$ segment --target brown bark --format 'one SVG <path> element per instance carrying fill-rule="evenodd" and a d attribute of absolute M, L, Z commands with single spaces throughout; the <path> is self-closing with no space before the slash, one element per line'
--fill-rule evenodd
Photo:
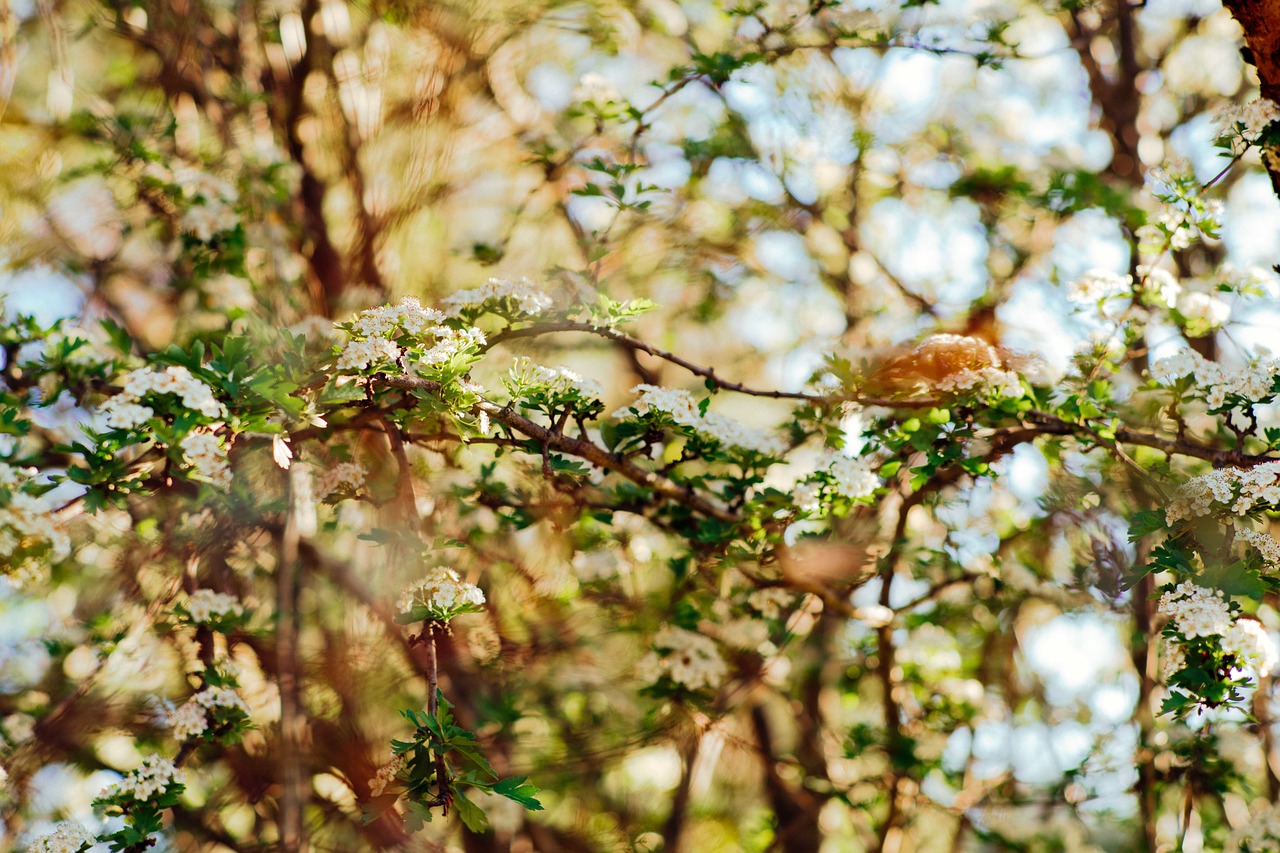
<path fill-rule="evenodd" d="M 764 768 L 764 783 L 765 791 L 776 820 L 776 846 L 786 853 L 810 853 L 821 847 L 822 833 L 817 818 L 822 803 L 812 793 L 785 780 L 778 769 L 779 756 L 775 748 L 773 729 L 763 704 L 757 704 L 751 708 L 750 716 Z"/>
<path fill-rule="evenodd" d="M 1081 11 L 1073 10 L 1070 15 L 1072 43 L 1087 74 L 1093 100 L 1101 113 L 1101 127 L 1110 133 L 1114 156 L 1106 172 L 1118 180 L 1133 186 L 1142 186 L 1144 170 L 1136 149 L 1140 138 L 1137 125 L 1140 102 L 1136 80 L 1141 69 L 1137 57 L 1136 29 L 1130 0 L 1115 0 L 1105 7 L 1106 13 L 1101 23 L 1090 27 Z M 1093 55 L 1092 44 L 1097 38 L 1105 38 L 1111 41 L 1118 59 L 1113 70 L 1104 69 Z"/>
<path fill-rule="evenodd" d="M 1246 60 L 1255 66 L 1260 82 L 1260 95 L 1280 104 L 1280 0 L 1224 0 L 1224 5 L 1231 13 L 1243 29 L 1247 47 L 1244 52 Z M 1262 151 L 1262 160 L 1270 175 L 1274 192 L 1280 197 L 1280 152 L 1273 147 L 1268 147 Z"/>

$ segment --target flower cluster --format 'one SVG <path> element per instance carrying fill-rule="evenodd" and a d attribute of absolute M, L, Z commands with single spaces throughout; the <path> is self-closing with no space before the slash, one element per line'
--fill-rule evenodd
<path fill-rule="evenodd" d="M 1236 658 L 1236 668 L 1250 670 L 1264 676 L 1270 674 L 1280 660 L 1280 651 L 1261 623 L 1253 619 L 1244 618 L 1237 620 L 1222 637 L 1221 646 L 1224 652 Z"/>
<path fill-rule="evenodd" d="M 219 233 L 233 230 L 238 226 L 239 220 L 235 208 L 238 196 L 236 189 L 232 184 L 190 164 L 179 164 L 170 169 L 158 163 L 148 164 L 146 173 L 149 178 L 177 187 L 188 206 L 180 217 L 180 228 L 203 242 L 208 242 Z"/>
<path fill-rule="evenodd" d="M 29 853 L 79 853 L 83 848 L 97 843 L 98 839 L 79 824 L 67 822 L 63 822 L 56 825 L 53 831 L 35 839 L 27 849 Z"/>
<path fill-rule="evenodd" d="M 622 101 L 622 95 L 600 74 L 591 71 L 582 75 L 573 91 L 572 97 L 577 103 L 603 105 Z"/>
<path fill-rule="evenodd" d="M 1218 290 L 1226 289 L 1228 291 L 1246 295 L 1274 298 L 1280 290 L 1280 279 L 1273 270 L 1255 265 L 1251 265 L 1240 268 L 1229 262 L 1224 262 L 1217 268 L 1215 279 Z"/>
<path fill-rule="evenodd" d="M 978 393 L 999 398 L 1014 398 L 1021 397 L 1023 393 L 1020 377 L 1013 371 L 992 367 L 975 369 L 965 369 L 941 378 L 935 385 L 937 391 L 955 393 Z"/>
<path fill-rule="evenodd" d="M 1195 291 L 1191 291 L 1182 294 L 1176 301 L 1176 307 L 1191 335 L 1195 337 L 1203 336 L 1213 329 L 1219 328 L 1227 323 L 1231 315 L 1231 308 L 1229 304 L 1213 294 Z"/>
<path fill-rule="evenodd" d="M 1219 112 L 1215 117 L 1217 135 L 1220 140 L 1227 140 L 1233 153 L 1241 153 L 1251 144 L 1257 141 L 1273 123 L 1280 120 L 1280 106 L 1270 99 L 1258 97 L 1243 105 L 1233 105 Z"/>
<path fill-rule="evenodd" d="M 1265 565 L 1272 570 L 1280 569 L 1280 542 L 1271 535 L 1245 527 L 1236 529 L 1236 538 L 1255 550 L 1260 554 Z"/>
<path fill-rule="evenodd" d="M 355 492 L 363 486 L 366 480 L 367 472 L 363 466 L 355 462 L 342 462 L 324 471 L 317 484 L 316 492 L 322 499 L 337 493 L 344 493 Z"/>
<path fill-rule="evenodd" d="M 1206 516 L 1217 510 L 1227 509 L 1233 514 L 1239 516 L 1259 508 L 1270 507 L 1280 503 L 1280 460 L 1246 468 L 1228 468 L 1218 469 L 1193 477 L 1181 486 L 1166 508 L 1166 521 L 1171 525 L 1179 521 Z"/>
<path fill-rule="evenodd" d="M 603 386 L 596 381 L 564 367 L 547 367 L 536 364 L 526 357 L 519 357 L 510 371 L 512 383 L 517 388 L 529 385 L 536 385 L 545 387 L 548 393 L 555 395 L 574 395 L 597 400 L 602 399 L 605 393 Z"/>
<path fill-rule="evenodd" d="M 1252 815 L 1250 820 L 1244 825 L 1233 830 L 1225 839 L 1224 853 L 1280 853 L 1280 803 L 1263 809 Z"/>
<path fill-rule="evenodd" d="M 352 340 L 346 344 L 336 363 L 337 370 L 364 370 L 376 364 L 395 362 L 401 356 L 401 350 L 393 341 L 383 338 L 372 338 L 364 340 Z"/>
<path fill-rule="evenodd" d="M 1201 188 L 1199 182 L 1190 170 L 1174 173 L 1162 168 L 1152 168 L 1147 175 L 1147 186 L 1156 199 L 1168 205 L 1169 209 L 1162 210 L 1151 222 L 1137 230 L 1140 244 L 1151 248 L 1169 246 L 1175 249 L 1186 249 L 1200 236 L 1217 238 L 1223 209 L 1222 202 L 1216 199 L 1205 199 L 1200 194 Z"/>
<path fill-rule="evenodd" d="M 1089 269 L 1070 285 L 1068 292 L 1068 300 L 1075 304 L 1086 306 L 1097 306 L 1116 298 L 1133 295 L 1133 278 L 1128 275 L 1121 275 L 1101 269 Z"/>
<path fill-rule="evenodd" d="M 1182 286 L 1173 273 L 1168 270 L 1153 264 L 1138 264 L 1137 271 L 1142 287 L 1142 300 L 1149 305 L 1159 305 L 1166 308 L 1175 307 L 1179 296 L 1182 292 Z"/>
<path fill-rule="evenodd" d="M 655 683 L 663 678 L 690 690 L 715 689 L 727 675 L 727 666 L 713 640 L 701 634 L 666 624 L 654 636 L 654 648 L 637 662 L 636 675 L 642 682 Z"/>
<path fill-rule="evenodd" d="M 1174 674 L 1182 670 L 1186 665 L 1186 656 L 1184 646 L 1180 643 L 1167 639 L 1162 644 L 1160 653 L 1162 677 L 1167 680 Z"/>
<path fill-rule="evenodd" d="M 422 335 L 445 320 L 445 315 L 437 310 L 423 307 L 418 299 L 405 296 L 398 304 L 375 307 L 360 312 L 350 324 L 350 330 L 353 335 L 368 338 L 394 338 L 404 334 L 415 336 Z"/>
<path fill-rule="evenodd" d="M 151 800 L 159 795 L 171 792 L 172 788 L 182 785 L 185 774 L 172 761 L 153 754 L 145 758 L 140 766 L 131 771 L 120 781 L 103 790 L 97 801 L 119 805 L 133 801 L 141 802 Z"/>
<path fill-rule="evenodd" d="M 173 365 L 160 370 L 148 367 L 132 371 L 122 379 L 122 391 L 104 402 L 98 409 L 98 416 L 105 427 L 113 429 L 134 429 L 155 415 L 154 409 L 141 401 L 157 395 L 171 395 L 179 397 L 185 409 L 198 412 L 209 419 L 226 418 L 226 409 L 216 398 L 210 386 L 195 377 L 187 367 Z"/>
<path fill-rule="evenodd" d="M 442 324 L 447 318 L 442 312 L 422 306 L 416 298 L 406 296 L 398 304 L 372 308 L 361 312 L 346 326 L 351 337 L 339 355 L 336 365 L 338 370 L 362 370 L 397 362 L 402 358 L 426 365 L 439 365 L 448 363 L 461 353 L 473 350 L 487 343 L 483 332 L 475 328 L 458 329 Z M 410 349 L 402 349 L 402 344 Z"/>
<path fill-rule="evenodd" d="M 1262 359 L 1239 369 L 1231 369 L 1205 359 L 1193 350 L 1187 348 L 1170 357 L 1158 361 L 1150 368 L 1150 375 L 1158 384 L 1172 386 L 1187 377 L 1194 379 L 1194 383 L 1187 393 L 1202 395 L 1212 410 L 1225 407 L 1229 398 L 1255 402 L 1267 402 L 1273 397 L 1275 379 L 1280 370 L 1280 359 Z"/>
<path fill-rule="evenodd" d="M 37 576 L 48 563 L 66 559 L 70 553 L 70 538 L 43 499 L 27 490 L 35 485 L 36 469 L 15 467 L 0 461 L 0 565 L 4 565 L 9 576 L 21 580 L 28 580 Z"/>
<path fill-rule="evenodd" d="M 787 590 L 777 587 L 769 587 L 756 590 L 749 594 L 747 600 L 749 606 L 768 619 L 777 619 L 783 614 L 784 610 L 791 607 L 794 602 L 794 596 Z"/>
<path fill-rule="evenodd" d="M 395 781 L 404 763 L 403 756 L 395 756 L 392 760 L 380 767 L 375 776 L 369 780 L 370 796 L 377 797 L 383 795 L 388 787 Z"/>
<path fill-rule="evenodd" d="M 752 618 L 728 618 L 709 624 L 709 629 L 719 641 L 728 647 L 750 651 L 757 650 L 769 637 L 769 626 L 764 621 Z"/>
<path fill-rule="evenodd" d="M 1228 602 L 1222 592 L 1205 589 L 1187 581 L 1164 593 L 1159 600 L 1159 612 L 1171 617 L 1178 632 L 1186 639 L 1218 637 L 1218 644 L 1224 654 L 1234 658 L 1233 669 L 1254 672 L 1264 675 L 1269 674 L 1280 660 L 1280 650 L 1258 621 L 1248 618 L 1234 619 Z M 1166 648 L 1163 670 L 1167 676 L 1186 666 L 1186 651 L 1179 646 Z"/>
<path fill-rule="evenodd" d="M 1232 623 L 1229 605 L 1221 591 L 1213 591 L 1199 587 L 1189 582 L 1183 582 L 1173 589 L 1163 594 L 1159 601 L 1159 612 L 1172 618 L 1179 632 L 1188 639 L 1226 634 Z"/>
<path fill-rule="evenodd" d="M 815 478 L 825 484 L 833 493 L 852 499 L 870 497 L 881 484 L 880 477 L 872 470 L 870 461 L 865 457 L 851 457 L 840 451 L 827 450 L 818 465 L 814 475 L 807 482 L 812 485 Z"/>
<path fill-rule="evenodd" d="M 415 359 L 425 365 L 436 365 L 445 364 L 461 353 L 486 345 L 485 335 L 480 329 L 471 327 L 460 329 L 444 326 L 437 326 L 428 331 L 436 338 L 433 345 Z"/>
<path fill-rule="evenodd" d="M 459 316 L 465 313 L 475 313 L 475 308 L 498 309 L 509 304 L 519 315 L 537 315 L 553 306 L 553 300 L 538 284 L 524 277 L 516 281 L 492 278 L 478 288 L 456 292 L 442 299 L 441 303 L 451 316 Z"/>
<path fill-rule="evenodd" d="M 454 570 L 438 566 L 426 577 L 408 586 L 401 594 L 397 603 L 398 621 L 405 623 L 429 620 L 445 621 L 461 613 L 478 611 L 485 602 L 484 592 L 478 587 L 463 581 Z"/>
<path fill-rule="evenodd" d="M 228 619 L 237 619 L 243 615 L 244 609 L 236 596 L 207 589 L 199 589 L 190 595 L 184 606 L 185 612 L 193 624 L 208 624 L 215 623 Z"/>
<path fill-rule="evenodd" d="M 747 426 L 730 417 L 714 412 L 702 413 L 692 394 L 683 390 L 640 384 L 631 390 L 640 396 L 634 403 L 615 412 L 613 418 L 626 417 L 633 412 L 642 416 L 655 411 L 667 414 L 678 424 L 725 445 L 752 451 L 764 455 L 779 455 L 785 451 L 785 445 L 779 437 Z"/>
<path fill-rule="evenodd" d="M 219 439 L 212 431 L 203 429 L 194 429 L 181 439 L 180 444 L 185 459 L 199 477 L 224 490 L 231 488 L 232 476 L 227 454 Z"/>
<path fill-rule="evenodd" d="M 234 689 L 223 687 L 210 687 L 195 694 L 169 717 L 168 721 L 173 730 L 174 737 L 181 741 L 201 736 L 210 729 L 229 722 L 245 720 L 249 715 L 249 709 Z"/>

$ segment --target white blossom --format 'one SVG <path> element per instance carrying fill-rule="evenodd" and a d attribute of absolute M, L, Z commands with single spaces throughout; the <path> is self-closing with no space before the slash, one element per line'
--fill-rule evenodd
<path fill-rule="evenodd" d="M 1224 846 L 1224 853 L 1280 853 L 1280 803 L 1266 807 L 1254 814 L 1246 824 L 1233 830 L 1226 838 Z"/>
<path fill-rule="evenodd" d="M 253 307 L 254 301 L 252 286 L 246 279 L 228 273 L 224 273 L 203 283 L 202 288 L 211 309 L 225 311 L 232 309 L 248 309 Z"/>
<path fill-rule="evenodd" d="M 573 100 L 578 103 L 602 105 L 621 101 L 622 97 L 616 88 L 609 83 L 603 76 L 595 72 L 588 72 L 580 77 L 573 91 Z"/>
<path fill-rule="evenodd" d="M 1256 265 L 1250 265 L 1243 268 L 1238 268 L 1230 262 L 1224 262 L 1217 268 L 1216 281 L 1234 291 L 1271 298 L 1275 298 L 1280 291 L 1280 277 L 1271 269 Z"/>
<path fill-rule="evenodd" d="M 153 178 L 178 185 L 188 206 L 182 213 L 179 220 L 181 228 L 203 242 L 208 242 L 219 233 L 236 229 L 239 220 L 235 207 L 238 196 L 235 186 L 228 182 L 192 165 L 179 163 L 170 170 L 159 164 L 151 164 L 147 171 Z"/>
<path fill-rule="evenodd" d="M 243 700 L 234 689 L 223 687 L 210 687 L 195 694 L 169 717 L 169 723 L 177 740 L 182 741 L 201 736 L 208 729 L 211 722 L 210 714 L 220 708 L 234 709 L 248 718 L 249 710 Z"/>
<path fill-rule="evenodd" d="M 323 499 L 337 492 L 355 492 L 363 486 L 367 477 L 367 472 L 363 465 L 355 462 L 341 462 L 326 469 L 317 483 L 316 492 Z"/>
<path fill-rule="evenodd" d="M 0 461 L 0 489 L 8 493 L 7 500 L 0 496 L 0 565 L 4 565 L 11 578 L 27 579 L 36 577 L 48 563 L 65 560 L 71 553 L 70 539 L 63 525 L 55 516 L 45 501 L 23 489 L 34 482 L 39 472 L 32 468 L 19 468 Z"/>
<path fill-rule="evenodd" d="M 1161 672 L 1166 681 L 1174 674 L 1182 670 L 1186 664 L 1185 650 L 1181 643 L 1169 640 L 1165 640 L 1160 647 Z"/>
<path fill-rule="evenodd" d="M 485 345 L 486 341 L 485 335 L 480 329 L 472 327 L 459 330 L 445 326 L 436 326 L 428 331 L 434 336 L 434 345 L 415 359 L 425 365 L 433 365 L 446 363 L 461 352 Z"/>
<path fill-rule="evenodd" d="M 369 780 L 370 796 L 377 797 L 383 795 L 388 787 L 394 782 L 403 765 L 403 756 L 395 756 L 387 763 L 381 766 L 374 777 Z"/>
<path fill-rule="evenodd" d="M 1068 301 L 1080 305 L 1097 306 L 1105 302 L 1119 297 L 1132 295 L 1133 279 L 1128 275 L 1121 275 L 1105 270 L 1093 268 L 1086 271 L 1068 288 Z"/>
<path fill-rule="evenodd" d="M 1238 620 L 1223 634 L 1221 645 L 1224 652 L 1236 656 L 1237 668 L 1255 673 L 1261 676 L 1268 676 L 1280 660 L 1280 650 L 1260 622 L 1254 619 L 1243 618 Z"/>
<path fill-rule="evenodd" d="M 803 512 L 819 512 L 822 507 L 821 497 L 822 483 L 814 480 L 804 480 L 793 487 L 791 499 L 793 504 Z"/>
<path fill-rule="evenodd" d="M 185 605 L 185 609 L 192 622 L 196 624 L 206 624 L 229 617 L 237 618 L 243 615 L 244 609 L 238 598 L 233 595 L 206 589 L 199 589 L 190 595 Z"/>
<path fill-rule="evenodd" d="M 401 349 L 392 341 L 384 338 L 377 337 L 364 340 L 352 340 L 345 345 L 336 364 L 337 370 L 363 370 L 379 363 L 396 362 L 401 354 Z"/>
<path fill-rule="evenodd" d="M 1280 502 L 1280 461 L 1265 463 L 1248 468 L 1228 468 L 1216 469 L 1192 478 L 1182 485 L 1166 507 L 1166 520 L 1170 524 L 1225 511 L 1237 516 L 1244 515 L 1256 509 L 1273 507 Z"/>
<path fill-rule="evenodd" d="M 582 582 L 590 582 L 610 579 L 616 577 L 619 572 L 619 563 L 623 559 L 617 551 L 609 549 L 602 548 L 597 550 L 577 552 L 572 559 L 571 565 L 575 576 Z"/>
<path fill-rule="evenodd" d="M 513 380 L 518 385 L 527 383 L 545 386 L 553 393 L 575 393 L 584 397 L 598 400 L 603 398 L 605 393 L 603 386 L 596 381 L 564 367 L 547 367 L 536 364 L 526 357 L 519 357 L 510 372 Z"/>
<path fill-rule="evenodd" d="M 100 800 L 118 801 L 122 799 L 131 799 L 139 801 L 147 801 L 184 781 L 184 773 L 170 760 L 154 754 L 145 758 L 140 766 L 131 771 L 120 781 L 103 790 L 99 796 Z"/>
<path fill-rule="evenodd" d="M 1272 395 L 1272 386 L 1280 366 L 1280 360 L 1269 358 L 1260 359 L 1241 368 L 1233 369 L 1205 359 L 1192 349 L 1186 347 L 1174 355 L 1160 360 L 1151 366 L 1150 375 L 1158 384 L 1170 386 L 1189 376 L 1196 381 L 1189 392 L 1203 395 L 1210 408 L 1219 408 L 1225 405 L 1227 396 L 1236 396 L 1253 401 L 1264 401 Z"/>
<path fill-rule="evenodd" d="M 768 639 L 768 625 L 759 619 L 739 618 L 712 624 L 710 630 L 725 646 L 751 651 L 755 650 Z"/>
<path fill-rule="evenodd" d="M 1176 304 L 1178 311 L 1188 323 L 1194 323 L 1208 329 L 1221 327 L 1231 318 L 1231 306 L 1223 300 L 1211 294 L 1199 292 L 1186 292 L 1179 297 Z"/>
<path fill-rule="evenodd" d="M 765 618 L 772 619 L 777 619 L 783 614 L 784 610 L 790 608 L 794 603 L 794 595 L 788 590 L 778 587 L 768 587 L 754 591 L 747 596 L 747 603 Z"/>
<path fill-rule="evenodd" d="M 1182 290 L 1181 284 L 1172 273 L 1165 269 L 1147 264 L 1140 264 L 1137 268 L 1138 274 L 1143 283 L 1144 294 L 1148 302 L 1155 302 L 1167 307 L 1174 307 Z"/>
<path fill-rule="evenodd" d="M 395 337 L 402 333 L 415 336 L 419 336 L 446 320 L 445 314 L 435 309 L 423 307 L 418 299 L 411 297 L 404 297 L 398 304 L 381 306 L 368 309 L 357 314 L 351 325 L 351 333 L 356 336 L 369 338 L 382 337 Z"/>
<path fill-rule="evenodd" d="M 96 844 L 98 839 L 78 823 L 63 822 L 56 825 L 53 831 L 37 838 L 27 847 L 28 853 L 77 853 L 86 846 Z"/>
<path fill-rule="evenodd" d="M 148 367 L 132 371 L 122 379 L 122 391 L 105 401 L 98 409 L 98 417 L 107 428 L 120 429 L 131 429 L 139 426 L 154 415 L 154 408 L 140 404 L 144 398 L 165 395 L 178 396 L 184 408 L 198 412 L 208 418 L 226 418 L 226 409 L 217 399 L 211 387 L 193 375 L 186 367 L 174 365 L 160 370 Z"/>
<path fill-rule="evenodd" d="M 305 338 L 308 342 L 325 344 L 339 340 L 340 332 L 330 318 L 318 315 L 309 315 L 286 328 L 293 335 Z"/>
<path fill-rule="evenodd" d="M 637 678 L 648 683 L 656 683 L 662 676 L 691 690 L 714 689 L 726 678 L 728 669 L 714 641 L 704 635 L 670 625 L 663 625 L 656 634 L 653 641 L 654 648 L 638 661 L 636 668 Z"/>
<path fill-rule="evenodd" d="M 1226 634 L 1232 625 L 1232 621 L 1229 606 L 1221 591 L 1208 590 L 1186 581 L 1162 595 L 1159 601 L 1159 612 L 1172 618 L 1179 632 L 1188 639 Z"/>
<path fill-rule="evenodd" d="M 653 411 L 669 414 L 675 422 L 723 444 L 753 451 L 765 455 L 779 455 L 785 451 L 785 444 L 778 436 L 750 427 L 728 416 L 712 412 L 702 415 L 692 394 L 682 390 L 642 384 L 634 387 L 631 392 L 640 395 L 634 403 L 615 412 L 614 418 L 630 416 L 633 408 L 640 416 Z"/>
<path fill-rule="evenodd" d="M 830 451 L 820 469 L 830 476 L 833 488 L 840 495 L 854 499 L 870 496 L 881 484 L 881 478 L 871 470 L 871 461 L 865 457 L 851 457 L 842 452 Z"/>
<path fill-rule="evenodd" d="M 478 288 L 456 292 L 442 299 L 441 303 L 446 309 L 450 316 L 458 316 L 463 309 L 483 306 L 489 303 L 509 300 L 515 303 L 521 313 L 528 315 L 536 315 L 552 307 L 554 301 L 538 284 L 525 277 L 515 281 L 503 279 L 492 278 Z"/>
<path fill-rule="evenodd" d="M 1237 529 L 1236 534 L 1237 539 L 1259 552 L 1268 568 L 1272 570 L 1280 569 L 1280 542 L 1267 533 L 1259 532 L 1247 527 Z"/>
<path fill-rule="evenodd" d="M 1219 138 L 1228 137 L 1232 139 L 1232 150 L 1238 153 L 1245 147 L 1239 143 L 1251 143 L 1256 141 L 1273 122 L 1280 120 L 1280 106 L 1269 99 L 1260 97 L 1254 99 L 1243 105 L 1232 105 L 1218 112 L 1215 117 L 1216 134 Z"/>
<path fill-rule="evenodd" d="M 179 443 L 186 461 L 201 478 L 224 490 L 231 487 L 232 477 L 227 452 L 216 435 L 211 431 L 197 428 L 188 433 Z"/>
<path fill-rule="evenodd" d="M 479 587 L 463 581 L 454 570 L 443 567 L 436 567 L 424 578 L 408 586 L 401 594 L 397 602 L 397 611 L 407 617 L 419 608 L 425 608 L 429 618 L 447 619 L 459 612 L 481 607 L 486 601 L 483 591 Z"/>
<path fill-rule="evenodd" d="M 984 367 L 976 369 L 964 369 L 947 375 L 938 380 L 935 386 L 938 391 L 959 393 L 971 391 L 992 395 L 999 398 L 1014 398 L 1022 396 L 1023 392 L 1020 378 L 1016 372 L 995 367 Z"/>

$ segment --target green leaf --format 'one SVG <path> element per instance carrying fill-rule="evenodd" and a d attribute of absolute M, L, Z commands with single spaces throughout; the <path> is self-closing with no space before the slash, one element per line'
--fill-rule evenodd
<path fill-rule="evenodd" d="M 1167 529 L 1165 511 L 1161 508 L 1151 510 L 1141 510 L 1134 514 L 1130 521 L 1128 533 L 1129 541 L 1135 542 L 1144 537 L 1158 531 Z"/>
<path fill-rule="evenodd" d="M 1220 590 L 1228 596 L 1244 596 L 1259 601 L 1266 591 L 1266 585 L 1259 577 L 1256 571 L 1248 568 L 1244 562 L 1238 561 L 1229 565 L 1216 564 L 1206 568 L 1200 579 L 1200 585 L 1207 588 Z"/>
<path fill-rule="evenodd" d="M 1185 709 L 1189 706 L 1194 704 L 1195 700 L 1192 697 L 1177 691 L 1171 691 L 1170 695 L 1166 697 L 1161 707 L 1160 714 L 1175 713 Z"/>
<path fill-rule="evenodd" d="M 519 803 L 529 810 L 542 810 L 544 806 L 533 796 L 541 790 L 532 784 L 526 784 L 527 776 L 505 778 L 494 784 L 492 788 L 493 792 Z"/>
<path fill-rule="evenodd" d="M 101 326 L 107 334 L 111 345 L 122 354 L 129 354 L 132 348 L 132 340 L 127 330 L 109 318 L 101 320 Z"/>
<path fill-rule="evenodd" d="M 483 810 L 461 792 L 457 792 L 455 803 L 460 818 L 466 827 L 473 832 L 483 832 L 489 829 L 489 821 Z"/>

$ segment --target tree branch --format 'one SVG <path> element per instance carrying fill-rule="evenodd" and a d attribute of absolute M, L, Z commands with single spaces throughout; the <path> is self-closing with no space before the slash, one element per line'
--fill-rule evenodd
<path fill-rule="evenodd" d="M 691 488 L 683 487 L 668 479 L 638 466 L 589 441 L 573 438 L 543 426 L 506 408 L 482 399 L 472 410 L 477 413 L 484 412 L 493 420 L 527 436 L 545 446 L 586 460 L 600 468 L 612 471 L 639 485 L 652 490 L 705 516 L 730 524 L 741 523 L 741 517 L 699 495 Z M 437 395 L 442 387 L 439 382 L 406 376 L 387 376 L 376 381 L 411 393 Z"/>

